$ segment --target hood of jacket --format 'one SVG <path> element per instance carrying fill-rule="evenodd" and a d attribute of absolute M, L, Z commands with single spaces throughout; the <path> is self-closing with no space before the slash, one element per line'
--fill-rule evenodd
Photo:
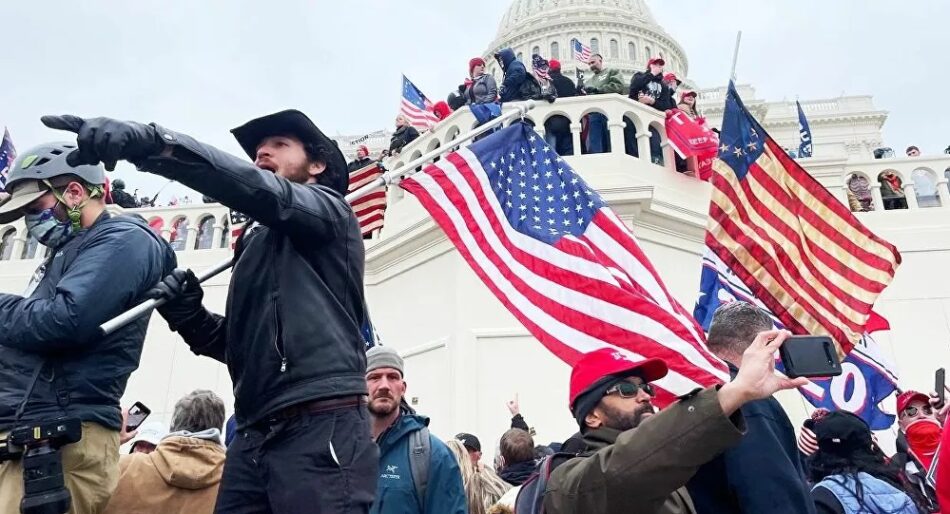
<path fill-rule="evenodd" d="M 514 51 L 510 48 L 504 48 L 498 52 L 501 62 L 503 70 L 506 70 L 515 59 L 515 55 Z"/>
<path fill-rule="evenodd" d="M 155 451 L 149 455 L 162 479 L 169 485 L 181 489 L 195 490 L 207 488 L 220 482 L 225 459 L 225 450 L 219 443 L 205 439 L 181 436 L 173 436 L 163 439 Z"/>
<path fill-rule="evenodd" d="M 499 472 L 499 477 L 509 484 L 516 486 L 522 485 L 534 472 L 537 466 L 534 461 L 524 461 L 507 466 Z"/>
<path fill-rule="evenodd" d="M 378 438 L 377 443 L 380 449 L 380 453 L 384 454 L 393 447 L 399 444 L 400 441 L 406 438 L 413 432 L 420 430 L 428 425 L 430 421 L 428 417 L 416 414 L 410 410 L 402 409 L 401 414 L 390 428 L 388 429 Z"/>

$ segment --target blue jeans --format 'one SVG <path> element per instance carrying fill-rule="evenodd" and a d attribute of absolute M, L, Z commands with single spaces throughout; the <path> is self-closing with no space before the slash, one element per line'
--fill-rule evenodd
<path fill-rule="evenodd" d="M 605 115 L 598 113 L 589 113 L 588 118 L 587 153 L 605 153 L 608 149 L 609 139 L 607 125 L 607 119 Z"/>

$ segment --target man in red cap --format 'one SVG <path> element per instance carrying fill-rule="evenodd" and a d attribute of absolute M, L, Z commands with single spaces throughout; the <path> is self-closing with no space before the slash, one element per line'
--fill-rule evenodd
<path fill-rule="evenodd" d="M 665 64 L 664 58 L 654 57 L 649 60 L 646 71 L 635 73 L 632 78 L 629 90 L 629 98 L 659 110 L 664 111 L 676 106 L 666 101 L 667 97 L 672 98 L 672 94 L 668 84 L 664 80 L 663 72 Z"/>
<path fill-rule="evenodd" d="M 789 332 L 772 330 L 759 334 L 743 355 L 738 375 L 727 384 L 689 393 L 657 415 L 653 403 L 653 382 L 667 376 L 667 365 L 660 359 L 633 360 L 615 349 L 603 349 L 587 354 L 576 363 L 571 375 L 570 392 L 571 410 L 581 429 L 588 450 L 580 456 L 564 462 L 551 473 L 544 496 L 544 508 L 550 514 L 576 514 L 587 513 L 610 514 L 646 513 L 657 514 L 694 513 L 692 502 L 684 486 L 697 468 L 742 438 L 745 425 L 739 408 L 747 402 L 768 397 L 775 392 L 804 385 L 805 380 L 780 377 L 774 373 L 774 354 L 789 336 Z"/>
<path fill-rule="evenodd" d="M 892 458 L 896 464 L 902 467 L 906 479 L 922 491 L 928 499 L 935 504 L 937 500 L 932 481 L 926 478 L 934 463 L 936 454 L 940 444 L 943 428 L 950 410 L 950 403 L 939 407 L 937 398 L 911 389 L 901 393 L 896 399 L 898 423 L 901 434 L 906 442 L 906 451 L 902 451 L 902 444 L 898 444 L 899 452 Z"/>
<path fill-rule="evenodd" d="M 371 165 L 373 161 L 369 156 L 369 149 L 364 145 L 358 145 L 356 158 L 347 164 L 347 171 L 352 172 Z"/>
<path fill-rule="evenodd" d="M 84 119 L 73 116 L 43 116 L 46 126 L 76 132 L 78 147 L 67 159 L 78 164 L 104 162 L 109 169 L 119 160 L 131 161 L 140 169 L 173 179 L 217 200 L 254 220 L 237 243 L 225 317 L 209 312 L 202 304 L 203 290 L 191 270 L 176 270 L 153 289 L 151 295 L 168 300 L 158 311 L 194 352 L 227 364 L 233 382 L 238 435 L 229 447 L 215 512 L 367 513 L 374 499 L 379 452 L 370 435 L 366 406 L 365 345 L 360 329 L 366 317 L 363 293 L 364 247 L 356 216 L 344 198 L 348 183 L 345 158 L 336 145 L 302 111 L 286 110 L 249 121 L 231 131 L 253 164 L 163 127 L 105 118 Z"/>

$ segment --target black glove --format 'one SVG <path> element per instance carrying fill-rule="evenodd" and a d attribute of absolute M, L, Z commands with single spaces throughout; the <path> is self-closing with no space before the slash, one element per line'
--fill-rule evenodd
<path fill-rule="evenodd" d="M 202 304 L 203 291 L 197 278 L 191 270 L 177 269 L 167 276 L 146 294 L 149 298 L 158 299 L 165 299 L 166 303 L 156 308 L 162 316 L 168 322 L 172 330 L 176 330 L 181 326 L 204 311 Z"/>
<path fill-rule="evenodd" d="M 72 115 L 52 116 L 48 115 L 40 117 L 43 124 L 50 128 L 69 131 L 77 134 L 78 149 L 70 153 L 67 158 L 67 163 L 73 166 L 89 164 L 94 165 L 102 162 L 108 171 L 113 171 L 118 160 L 132 161 L 159 154 L 166 145 L 155 128 L 149 125 L 106 118 L 97 118 L 85 119 Z"/>

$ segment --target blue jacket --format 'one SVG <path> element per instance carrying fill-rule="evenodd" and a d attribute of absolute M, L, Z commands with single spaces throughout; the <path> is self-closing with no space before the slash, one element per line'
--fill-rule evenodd
<path fill-rule="evenodd" d="M 454 456 L 443 442 L 430 434 L 430 444 L 431 448 L 429 474 L 425 506 L 423 512 L 412 478 L 409 454 L 410 434 L 427 426 L 429 422 L 427 417 L 404 413 L 377 441 L 380 451 L 380 465 L 376 500 L 369 514 L 467 514 L 466 497 L 459 468 Z"/>
<path fill-rule="evenodd" d="M 118 431 L 121 418 L 119 402 L 131 373 L 138 367 L 149 318 L 145 315 L 106 337 L 99 335 L 99 325 L 144 300 L 144 294 L 176 266 L 175 255 L 168 243 L 154 234 L 143 220 L 127 216 L 111 217 L 104 212 L 90 228 L 82 231 L 61 247 L 54 250 L 44 263 L 45 274 L 28 297 L 12 294 L 0 294 L 0 433 L 12 428 L 15 414 L 39 366 L 44 366 L 19 424 L 71 415 Z"/>
<path fill-rule="evenodd" d="M 500 58 L 504 74 L 504 78 L 500 93 L 500 103 L 513 101 L 526 100 L 519 97 L 522 84 L 527 78 L 527 72 L 524 64 L 516 58 L 514 51 L 510 48 L 501 49 L 498 54 Z"/>
<path fill-rule="evenodd" d="M 798 450 L 793 426 L 778 401 L 773 398 L 748 402 L 740 408 L 748 430 L 738 444 L 701 467 L 686 486 L 699 514 L 737 513 L 802 514 L 815 514 L 815 507 L 805 480 L 805 476 Z M 738 370 L 730 364 L 733 378 Z"/>
<path fill-rule="evenodd" d="M 856 497 L 857 485 L 854 477 L 846 475 L 835 475 L 827 477 L 814 486 L 815 500 L 822 512 L 843 512 L 847 514 L 919 514 L 919 511 L 907 494 L 884 481 L 876 478 L 864 472 L 859 472 L 857 478 L 861 485 L 862 495 L 861 501 Z M 827 491 L 832 495 L 823 494 Z"/>

